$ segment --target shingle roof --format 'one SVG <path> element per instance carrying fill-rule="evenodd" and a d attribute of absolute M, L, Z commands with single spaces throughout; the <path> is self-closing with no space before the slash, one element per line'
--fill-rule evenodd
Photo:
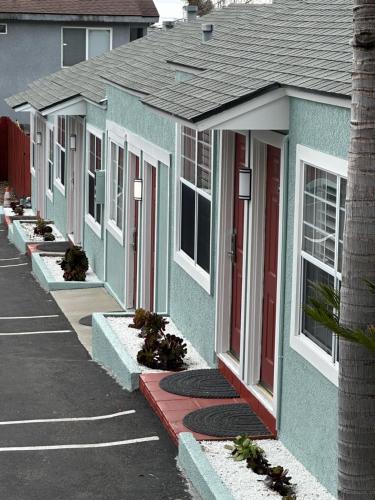
<path fill-rule="evenodd" d="M 62 70 L 31 85 L 28 90 L 6 101 L 13 107 L 28 102 L 39 110 L 50 106 L 54 95 L 56 103 L 77 94 L 96 102 L 104 98 L 106 83 L 110 82 L 144 95 L 143 103 L 181 118 L 196 122 L 222 110 L 279 86 L 290 86 L 317 92 L 351 96 L 351 50 L 349 44 L 352 28 L 352 9 L 351 0 L 332 0 L 328 3 L 318 0 L 274 0 L 274 5 L 235 5 L 216 11 L 202 19 L 188 23 L 179 23 L 171 30 L 152 30 L 148 36 L 114 50 L 107 54 Z M 193 67 L 198 72 L 189 81 L 175 82 L 175 69 L 170 63 L 186 68 Z M 205 44 L 201 41 L 201 21 L 214 23 L 214 38 Z"/>
<path fill-rule="evenodd" d="M 130 16 L 158 17 L 158 12 L 152 0 L 0 0 L 0 13 L 46 14 L 65 14 L 88 15 Z"/>

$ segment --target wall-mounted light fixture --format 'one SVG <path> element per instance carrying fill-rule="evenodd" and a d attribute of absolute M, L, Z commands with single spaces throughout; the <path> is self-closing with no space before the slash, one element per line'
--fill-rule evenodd
<path fill-rule="evenodd" d="M 251 200 L 251 169 L 249 168 L 244 168 L 239 170 L 239 191 L 238 198 L 242 200 Z"/>
<path fill-rule="evenodd" d="M 70 150 L 72 151 L 76 151 L 76 148 L 77 138 L 76 134 L 71 134 L 70 137 Z"/>
<path fill-rule="evenodd" d="M 134 181 L 134 200 L 137 201 L 142 201 L 142 188 L 143 182 L 142 184 L 142 179 L 138 178 L 135 178 Z"/>
<path fill-rule="evenodd" d="M 41 132 L 37 132 L 36 135 L 36 143 L 37 145 L 41 145 L 42 143 L 42 134 Z"/>

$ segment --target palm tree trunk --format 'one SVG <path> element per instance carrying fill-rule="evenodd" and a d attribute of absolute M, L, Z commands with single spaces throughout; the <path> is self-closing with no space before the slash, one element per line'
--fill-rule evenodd
<path fill-rule="evenodd" d="M 353 45 L 354 55 L 352 84 L 351 136 L 348 177 L 344 239 L 341 299 L 341 324 L 353 328 L 359 327 L 365 329 L 368 325 L 375 324 L 375 295 L 371 294 L 363 278 L 375 282 L 375 0 L 354 0 L 354 28 Z M 375 354 L 359 345 L 340 340 L 338 467 L 338 494 L 340 499 L 354 499 L 375 500 Z"/>

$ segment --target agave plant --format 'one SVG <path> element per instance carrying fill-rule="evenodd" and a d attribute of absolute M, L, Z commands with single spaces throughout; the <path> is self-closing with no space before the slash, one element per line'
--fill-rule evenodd
<path fill-rule="evenodd" d="M 282 466 L 278 466 L 269 468 L 266 478 L 264 480 L 265 484 L 272 490 L 277 492 L 285 498 L 291 499 L 295 498 L 295 486 L 291 484 L 291 478 L 288 474 L 288 470 L 283 468 Z"/>
<path fill-rule="evenodd" d="M 86 277 L 86 273 L 88 269 L 88 260 L 85 252 L 80 246 L 74 246 L 66 250 L 64 257 L 59 263 L 64 272 L 63 276 L 65 281 L 85 281 Z"/>
<path fill-rule="evenodd" d="M 250 460 L 250 463 L 260 460 L 263 456 L 264 460 L 265 455 L 264 450 L 251 440 L 249 436 L 245 435 L 241 435 L 236 437 L 233 441 L 233 445 L 225 445 L 225 447 L 231 451 L 231 456 L 235 461 Z"/>
<path fill-rule="evenodd" d="M 165 334 L 158 343 L 158 347 L 156 356 L 156 360 L 159 367 L 164 370 L 174 370 L 178 369 L 182 367 L 184 362 L 184 357 L 186 356 L 187 352 L 186 344 L 182 338 L 174 335 L 169 334 Z"/>

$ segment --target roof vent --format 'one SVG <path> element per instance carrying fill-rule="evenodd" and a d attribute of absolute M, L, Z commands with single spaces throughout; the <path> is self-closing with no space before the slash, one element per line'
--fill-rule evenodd
<path fill-rule="evenodd" d="M 168 20 L 164 21 L 163 20 L 162 26 L 163 24 L 163 29 L 168 30 L 173 28 L 174 26 L 174 21 Z"/>
<path fill-rule="evenodd" d="M 202 41 L 205 42 L 209 41 L 213 36 L 213 32 L 214 26 L 212 23 L 205 23 L 201 25 L 202 33 Z"/>
<path fill-rule="evenodd" d="M 189 22 L 193 21 L 196 19 L 198 12 L 198 6 L 196 5 L 186 5 L 182 8 L 184 8 L 185 19 Z"/>

